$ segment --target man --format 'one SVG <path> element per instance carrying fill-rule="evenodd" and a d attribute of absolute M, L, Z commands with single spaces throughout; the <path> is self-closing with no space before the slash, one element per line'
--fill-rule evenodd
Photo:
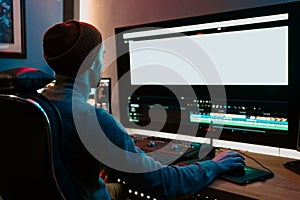
<path fill-rule="evenodd" d="M 212 182 L 216 176 L 220 173 L 226 172 L 235 168 L 244 166 L 244 159 L 240 154 L 233 152 L 224 152 L 220 154 L 212 160 L 197 163 L 186 166 L 163 166 L 158 162 L 155 161 L 135 146 L 133 141 L 126 131 L 113 116 L 106 112 L 101 108 L 92 107 L 87 101 L 91 88 L 98 87 L 100 81 L 103 64 L 102 58 L 104 53 L 104 48 L 100 32 L 90 24 L 71 20 L 64 23 L 59 23 L 53 26 L 46 31 L 43 38 L 43 43 L 44 57 L 48 64 L 56 73 L 56 82 L 54 86 L 46 89 L 43 94 L 49 98 L 58 108 L 62 117 L 64 131 L 63 142 L 67 161 L 71 169 L 72 175 L 77 184 L 84 199 L 96 199 L 100 200 L 115 198 L 119 196 L 118 191 L 109 188 L 109 193 L 104 181 L 99 176 L 100 171 L 111 168 L 112 172 L 119 175 L 130 187 L 146 192 L 155 194 L 156 198 L 170 199 L 182 196 L 194 194 Z M 144 173 L 137 173 L 121 170 L 121 166 L 127 166 L 130 168 L 145 169 Z M 101 154 L 99 157 L 92 155 L 91 151 L 99 147 L 101 147 Z M 116 155 L 116 151 L 114 145 L 121 149 L 122 153 Z M 94 149 L 86 146 L 87 141 L 91 143 Z M 116 161 L 120 161 L 120 168 L 116 167 Z M 112 156 L 111 164 L 106 160 Z M 98 125 L 92 123 L 95 117 Z M 94 139 L 101 135 L 100 140 Z"/>

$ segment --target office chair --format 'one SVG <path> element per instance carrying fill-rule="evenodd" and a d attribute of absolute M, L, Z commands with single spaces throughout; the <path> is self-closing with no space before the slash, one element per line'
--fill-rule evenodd
<path fill-rule="evenodd" d="M 25 67 L 21 68 L 16 68 L 0 72 L 0 147 L 0 199 L 6 200 L 27 199 L 66 200 L 64 199 L 78 200 L 82 199 L 79 191 L 68 169 L 68 163 L 64 160 L 63 147 L 61 144 L 62 131 L 63 131 L 59 112 L 53 104 L 41 94 L 36 91 L 43 87 L 54 79 L 53 77 L 33 68 Z"/>

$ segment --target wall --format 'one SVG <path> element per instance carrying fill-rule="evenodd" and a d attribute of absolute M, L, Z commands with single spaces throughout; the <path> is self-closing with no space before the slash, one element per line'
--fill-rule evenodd
<path fill-rule="evenodd" d="M 111 42 L 107 42 L 106 49 L 106 54 L 104 60 L 104 64 L 109 62 L 115 58 L 114 30 L 115 27 L 120 27 L 128 25 L 141 24 L 151 22 L 194 16 L 228 11 L 247 8 L 281 3 L 290 1 L 284 0 L 225 0 L 176 0 L 130 0 L 80 0 L 80 19 L 83 21 L 90 22 L 99 28 L 103 35 L 103 38 L 107 41 L 113 41 Z M 104 69 L 104 76 L 112 78 L 112 82 L 114 85 L 117 81 L 117 71 L 115 62 L 113 62 Z M 119 115 L 118 101 L 116 100 L 112 103 L 113 109 L 113 113 L 118 119 Z M 116 95 L 114 99 L 119 99 Z"/>
<path fill-rule="evenodd" d="M 63 17 L 63 0 L 25 0 L 25 11 L 26 19 L 25 17 L 26 29 L 26 43 L 27 59 L 12 59 L 0 58 L 0 69 L 3 70 L 8 69 L 14 67 L 28 66 L 32 67 L 37 68 L 47 73 L 52 74 L 52 71 L 43 58 L 42 51 L 42 37 L 45 30 L 52 25 L 57 22 L 62 21 Z"/>

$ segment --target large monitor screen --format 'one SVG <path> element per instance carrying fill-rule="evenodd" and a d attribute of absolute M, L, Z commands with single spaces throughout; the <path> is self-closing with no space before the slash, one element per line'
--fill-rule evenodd
<path fill-rule="evenodd" d="M 198 136 L 206 136 L 214 138 L 280 147 L 295 148 L 299 121 L 299 70 L 300 58 L 297 54 L 300 46 L 300 25 L 299 2 L 282 4 L 181 19 L 131 26 L 116 28 L 117 62 L 118 68 L 120 107 L 121 122 L 127 127 Z"/>

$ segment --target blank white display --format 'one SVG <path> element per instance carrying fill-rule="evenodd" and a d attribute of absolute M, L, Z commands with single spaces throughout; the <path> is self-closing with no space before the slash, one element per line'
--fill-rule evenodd
<path fill-rule="evenodd" d="M 130 41 L 129 47 L 131 71 L 131 83 L 134 85 L 154 84 L 171 85 L 274 85 L 288 85 L 288 26 L 247 30 L 240 31 L 206 34 L 190 36 L 138 41 Z M 191 41 L 195 44 L 191 46 Z"/>

